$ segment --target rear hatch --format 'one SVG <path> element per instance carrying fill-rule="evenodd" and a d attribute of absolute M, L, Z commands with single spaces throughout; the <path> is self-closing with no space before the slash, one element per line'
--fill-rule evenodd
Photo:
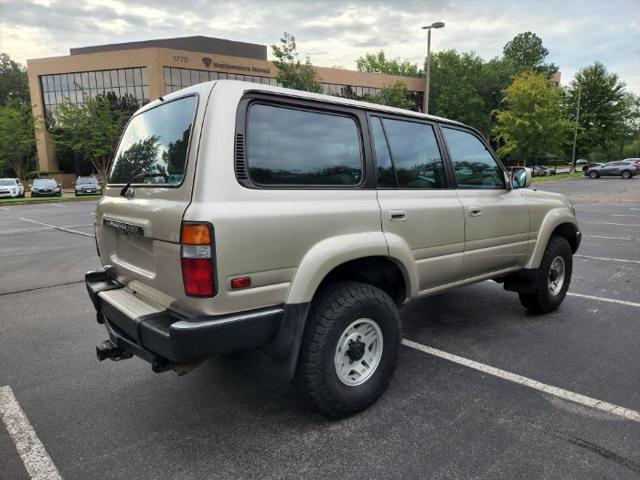
<path fill-rule="evenodd" d="M 197 155 L 197 145 L 204 108 L 211 84 L 184 90 L 152 103 L 132 117 L 123 135 L 110 172 L 104 197 L 99 203 L 96 212 L 96 238 L 101 260 L 117 280 L 160 307 L 178 307 L 184 297 L 180 260 L 180 232 L 183 215 L 190 202 Z"/>

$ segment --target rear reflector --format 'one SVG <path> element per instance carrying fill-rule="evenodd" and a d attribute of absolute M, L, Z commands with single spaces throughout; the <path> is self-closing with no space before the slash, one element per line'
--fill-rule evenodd
<path fill-rule="evenodd" d="M 211 225 L 206 223 L 183 223 L 181 231 L 181 262 L 184 287 L 187 296 L 210 297 L 216 295 L 215 275 L 213 253 L 213 238 Z"/>
<path fill-rule="evenodd" d="M 231 280 L 231 287 L 232 289 L 236 289 L 247 288 L 251 286 L 251 278 L 249 277 L 242 277 L 240 278 L 236 278 Z"/>

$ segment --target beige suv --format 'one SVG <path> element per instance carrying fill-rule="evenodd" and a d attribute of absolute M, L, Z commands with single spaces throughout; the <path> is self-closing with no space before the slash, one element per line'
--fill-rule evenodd
<path fill-rule="evenodd" d="M 565 297 L 572 272 L 572 256 L 581 241 L 573 206 L 564 196 L 528 189 L 532 172 L 522 168 L 509 175 L 477 131 L 455 122 L 418 113 L 345 99 L 237 81 L 219 81 L 200 84 L 160 98 L 139 110 L 130 121 L 120 143 L 96 217 L 96 242 L 104 269 L 86 274 L 86 284 L 100 323 L 107 327 L 108 339 L 97 347 L 98 358 L 118 360 L 136 355 L 150 362 L 155 372 L 173 369 L 183 374 L 209 356 L 259 347 L 263 364 L 295 382 L 313 406 L 331 417 L 346 416 L 368 407 L 385 391 L 396 365 L 401 337 L 399 306 L 410 299 L 489 279 L 504 283 L 506 289 L 518 292 L 524 307 L 542 313 L 556 309 Z"/>

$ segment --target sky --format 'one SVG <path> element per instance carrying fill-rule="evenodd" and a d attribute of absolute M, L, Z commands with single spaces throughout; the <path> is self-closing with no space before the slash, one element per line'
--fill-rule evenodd
<path fill-rule="evenodd" d="M 284 30 L 295 34 L 299 52 L 309 55 L 314 65 L 355 69 L 355 59 L 368 52 L 384 50 L 388 57 L 399 57 L 420 63 L 426 53 L 426 32 L 419 27 L 438 21 L 446 22 L 445 28 L 433 32 L 432 51 L 451 49 L 474 52 L 486 59 L 501 55 L 504 44 L 520 32 L 532 31 L 539 35 L 550 52 L 547 60 L 560 66 L 563 84 L 569 83 L 576 71 L 597 61 L 604 63 L 609 71 L 617 73 L 631 91 L 640 95 L 640 0 L 568 0 L 564 1 L 496 0 L 386 0 L 350 1 L 230 0 L 224 1 L 190 0 L 168 1 L 139 0 L 0 0 L 0 50 L 23 64 L 27 59 L 68 54 L 69 48 L 168 37 L 202 35 L 270 45 L 278 42 Z"/>

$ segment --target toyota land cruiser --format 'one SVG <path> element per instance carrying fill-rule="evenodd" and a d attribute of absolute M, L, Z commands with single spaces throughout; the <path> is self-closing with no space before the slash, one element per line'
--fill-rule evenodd
<path fill-rule="evenodd" d="M 98 359 L 120 360 L 135 355 L 150 362 L 155 372 L 170 370 L 185 373 L 209 356 L 259 347 L 266 364 L 295 383 L 314 407 L 329 416 L 340 417 L 358 412 L 376 401 L 386 388 L 395 369 L 401 338 L 399 306 L 407 300 L 490 279 L 503 283 L 505 289 L 517 292 L 524 307 L 539 314 L 555 310 L 564 299 L 571 279 L 572 259 L 581 239 L 572 204 L 562 195 L 530 190 L 531 170 L 517 168 L 510 176 L 479 133 L 460 123 L 414 112 L 335 97 L 237 81 L 219 81 L 200 84 L 162 97 L 140 109 L 131 119 L 120 142 L 96 216 L 96 242 L 103 269 L 86 274 L 86 284 L 100 323 L 105 325 L 109 338 L 97 347 Z"/>

